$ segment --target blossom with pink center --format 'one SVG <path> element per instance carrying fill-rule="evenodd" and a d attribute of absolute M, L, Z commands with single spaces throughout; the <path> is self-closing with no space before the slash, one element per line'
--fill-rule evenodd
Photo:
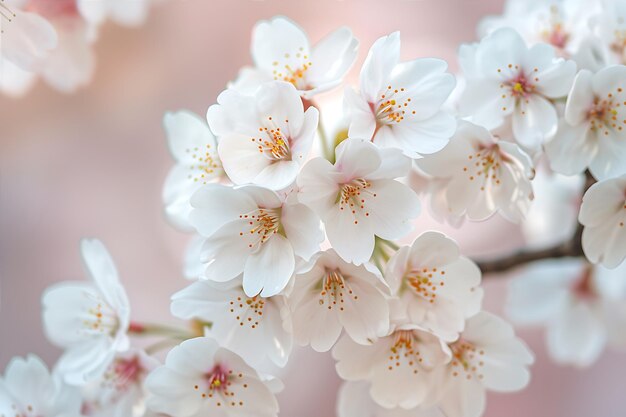
<path fill-rule="evenodd" d="M 83 398 L 82 414 L 91 417 L 128 417 L 133 415 L 133 410 L 144 408 L 145 393 L 144 384 L 145 379 L 150 372 L 159 365 L 159 361 L 140 350 L 134 349 L 118 354 L 99 380 L 90 383 L 82 388 Z"/>
<path fill-rule="evenodd" d="M 418 167 L 427 174 L 439 180 L 433 183 L 433 191 L 438 197 L 437 206 L 445 210 L 442 215 L 456 217 L 466 216 L 471 220 L 483 220 L 498 212 L 512 222 L 519 222 L 525 217 L 533 198 L 531 180 L 535 174 L 531 159 L 520 147 L 513 143 L 505 141 L 495 136 L 483 127 L 467 122 L 461 122 L 455 135 L 448 145 L 439 152 L 425 157 L 417 161 Z"/>
<path fill-rule="evenodd" d="M 389 291 L 378 270 L 369 264 L 357 265 L 346 262 L 331 249 L 314 256 L 310 263 L 299 270 L 294 280 L 294 287 L 289 297 L 295 340 L 302 345 L 310 345 L 315 351 L 327 351 L 333 346 L 344 328 L 348 336 L 360 344 L 370 344 L 379 337 L 387 335 L 389 328 L 389 309 L 386 295 Z"/>
<path fill-rule="evenodd" d="M 566 96 L 570 89 L 576 72 L 576 64 L 572 61 L 556 57 L 554 48 L 546 44 L 537 44 L 529 48 L 517 32 L 509 28 L 501 28 L 486 37 L 478 44 L 460 46 L 459 59 L 468 83 L 459 102 L 461 115 L 470 117 L 473 122 L 483 125 L 491 129 L 501 125 L 506 121 L 511 121 L 514 139 L 521 145 L 530 149 L 537 149 L 547 139 L 556 133 L 558 125 L 558 115 L 552 100 Z"/>
<path fill-rule="evenodd" d="M 249 297 L 259 295 L 269 297 L 277 294 L 285 288 L 294 273 L 297 257 L 307 260 L 318 251 L 320 244 L 323 240 L 319 219 L 309 208 L 296 201 L 294 193 L 285 197 L 265 188 L 253 186 L 234 188 L 216 184 L 207 184 L 196 192 L 192 197 L 191 202 L 193 209 L 190 215 L 190 222 L 202 236 L 206 238 L 202 252 L 202 260 L 206 265 L 204 278 L 218 282 L 225 282 L 234 279 L 243 273 L 243 289 Z"/>
<path fill-rule="evenodd" d="M 470 260 L 460 255 L 458 245 L 452 240 L 437 232 L 426 232 L 418 237 L 411 246 L 403 246 L 393 256 L 387 265 L 384 276 L 394 296 L 399 298 L 411 322 L 437 335 L 446 341 L 454 341 L 463 329 L 466 320 L 480 311 L 483 292 L 480 287 L 481 273 L 477 266 Z"/>
<path fill-rule="evenodd" d="M 580 259 L 567 259 L 563 260 L 546 260 L 529 266 L 512 281 L 506 305 L 508 315 L 513 322 L 521 326 L 546 326 L 548 352 L 555 362 L 581 367 L 590 366 L 598 359 L 607 346 L 622 349 L 626 346 L 626 263 L 613 270 L 598 266 L 594 266 Z"/>
<path fill-rule="evenodd" d="M 578 73 L 567 101 L 564 118 L 561 122 L 557 134 L 545 147 L 552 169 L 566 175 L 581 173 L 588 168 L 595 178 L 601 180 L 626 173 L 626 81 L 626 66 L 619 65 L 605 68 L 594 74 L 586 69 Z"/>
<path fill-rule="evenodd" d="M 30 355 L 25 358 L 14 357 L 6 367 L 4 375 L 0 379 L 0 416 L 14 417 L 81 417 L 81 397 L 78 389 L 66 385 L 58 378 L 51 374 L 42 360 L 36 356 Z"/>
<path fill-rule="evenodd" d="M 274 80 L 292 83 L 302 98 L 311 99 L 314 95 L 328 91 L 338 86 L 357 58 L 358 42 L 348 27 L 341 27 L 328 35 L 312 47 L 306 34 L 295 22 L 283 16 L 276 16 L 270 20 L 258 22 L 253 30 L 251 51 L 255 67 L 244 67 L 240 72 L 237 80 L 229 86 L 244 94 L 254 94 L 257 88 L 264 83 Z"/>
<path fill-rule="evenodd" d="M 582 237 L 582 247 L 587 258 L 593 263 L 598 263 L 608 268 L 614 268 L 623 262 L 626 257 L 626 174 L 620 177 L 609 179 L 596 183 L 589 188 L 583 197 L 578 220 L 584 227 Z"/>
<path fill-rule="evenodd" d="M 344 101 L 345 113 L 350 121 L 349 130 L 349 137 L 368 139 L 382 147 L 400 148 L 407 156 L 417 158 L 421 155 L 436 152 L 445 146 L 457 127 L 455 118 L 442 109 L 443 103 L 447 100 L 455 86 L 455 77 L 446 72 L 447 62 L 438 59 L 426 58 L 400 63 L 400 35 L 398 31 L 377 40 L 370 50 L 360 74 L 360 94 L 346 88 Z"/>
<path fill-rule="evenodd" d="M 276 190 L 284 189 L 293 183 L 311 148 L 317 128 L 319 114 L 317 108 L 311 107 L 304 111 L 302 100 L 293 85 L 285 82 L 276 81 L 264 84 L 252 95 L 245 95 L 234 90 L 227 90 L 218 95 L 218 103 L 209 108 L 207 115 L 210 128 L 219 140 L 218 150 L 224 169 L 233 183 L 240 185 L 253 184 Z"/>
<path fill-rule="evenodd" d="M 297 179 L 299 190 L 298 199 L 321 217 L 328 239 L 335 250 L 345 261 L 359 264 L 369 260 L 374 249 L 374 236 L 391 240 L 401 238 L 412 230 L 411 222 L 419 213 L 419 201 L 412 189 L 394 179 L 406 175 L 410 169 L 410 160 L 397 149 L 381 149 L 368 141 L 357 139 L 346 139 L 335 149 L 336 161 L 334 165 L 322 158 L 316 158 L 308 162 L 303 168 Z"/>
<path fill-rule="evenodd" d="M 188 340 L 171 350 L 168 354 L 164 365 L 157 368 L 148 376 L 146 384 L 149 394 L 147 405 L 154 412 L 163 413 L 176 417 L 200 417 L 211 415 L 230 417 L 246 416 L 271 417 L 278 415 L 278 403 L 268 385 L 263 382 L 255 370 L 245 363 L 243 359 L 234 353 L 219 346 L 215 340 L 207 337 L 201 337 Z"/>

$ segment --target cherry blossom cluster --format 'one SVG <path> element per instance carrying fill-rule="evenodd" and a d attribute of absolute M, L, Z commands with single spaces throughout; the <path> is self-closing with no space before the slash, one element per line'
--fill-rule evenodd
<path fill-rule="evenodd" d="M 348 28 L 339 28 L 312 46 L 303 29 L 281 15 L 255 25 L 252 37 L 252 66 L 244 68 L 208 109 L 206 119 L 186 110 L 166 114 L 163 122 L 174 164 L 164 184 L 163 200 L 168 221 L 191 235 L 182 273 L 190 283 L 171 297 L 171 314 L 189 324 L 184 328 L 132 321 L 128 298 L 108 251 L 98 239 L 81 241 L 81 253 L 90 280 L 58 283 L 43 294 L 43 319 L 49 340 L 65 351 L 51 372 L 35 355 L 12 360 L 0 382 L 0 415 L 59 417 L 63 416 L 270 417 L 278 415 L 279 371 L 288 365 L 294 344 L 331 354 L 342 382 L 337 405 L 338 417 L 480 417 L 486 409 L 486 391 L 514 392 L 528 385 L 533 354 L 505 320 L 483 309 L 482 275 L 525 266 L 512 281 L 506 312 L 515 323 L 547 325 L 548 350 L 558 362 L 583 366 L 594 362 L 607 344 L 626 347 L 626 91 L 626 6 L 622 1 L 511 0 L 502 16 L 486 18 L 479 27 L 480 41 L 459 48 L 460 75 L 451 75 L 445 61 L 427 57 L 402 62 L 400 33 L 393 33 L 374 41 L 361 68 L 358 87 L 344 87 L 342 120 L 332 132 L 321 121 L 334 117 L 320 104 L 319 95 L 341 86 L 356 59 L 359 43 Z M 522 252 L 501 259 L 474 261 L 463 255 L 456 241 L 435 230 L 420 230 L 415 221 L 423 204 L 436 219 L 456 226 L 498 215 L 520 226 L 528 241 Z M 33 395 L 23 381 L 36 385 L 43 395 Z M 140 337 L 158 338 L 147 347 L 136 341 Z M 163 363 L 156 353 L 168 351 Z"/>
<path fill-rule="evenodd" d="M 109 19 L 123 25 L 134 26 L 142 23 L 147 14 L 149 5 L 153 0 L 0 0 L 0 91 L 12 96 L 18 96 L 27 92 L 39 77 L 53 88 L 62 92 L 72 92 L 90 82 L 95 68 L 95 57 L 93 45 L 97 39 L 100 26 Z"/>

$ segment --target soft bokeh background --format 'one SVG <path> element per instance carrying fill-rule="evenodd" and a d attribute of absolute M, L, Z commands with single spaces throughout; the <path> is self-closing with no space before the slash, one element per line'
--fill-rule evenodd
<path fill-rule="evenodd" d="M 502 10 L 502 0 L 258 0 L 170 0 L 153 9 L 145 26 L 134 30 L 107 24 L 96 47 L 98 67 L 92 84 L 75 95 L 61 95 L 42 85 L 20 100 L 0 98 L 0 370 L 12 356 L 33 352 L 52 364 L 60 351 L 46 343 L 40 319 L 40 296 L 45 287 L 60 280 L 84 278 L 78 251 L 79 238 L 86 236 L 100 237 L 111 250 L 131 298 L 134 319 L 150 321 L 169 320 L 169 295 L 186 284 L 181 275 L 182 252 L 188 238 L 170 227 L 163 219 L 160 198 L 162 183 L 171 163 L 160 124 L 164 111 L 188 108 L 203 115 L 229 79 L 233 78 L 241 65 L 250 63 L 249 46 L 251 28 L 257 20 L 283 13 L 301 24 L 314 42 L 340 25 L 349 25 L 361 42 L 359 58 L 348 80 L 356 84 L 359 68 L 373 40 L 397 29 L 402 33 L 404 59 L 429 55 L 446 59 L 454 71 L 457 67 L 455 55 L 458 44 L 474 40 L 479 17 Z M 546 357 L 541 331 L 520 331 L 537 356 L 530 388 L 518 394 L 490 394 L 486 416 L 617 417 L 626 415 L 626 356 L 608 353 L 590 369 L 580 370 L 555 366 Z M 283 417 L 333 416 L 338 382 L 331 357 L 298 348 L 283 378 L 287 387 L 280 397 Z M 484 224 L 471 224 L 458 231 L 440 226 L 423 216 L 417 229 L 436 228 L 454 236 L 468 255 L 487 256 L 508 251 L 522 243 L 518 230 L 497 217 Z M 487 308 L 499 313 L 506 286 L 506 277 L 486 278 Z"/>

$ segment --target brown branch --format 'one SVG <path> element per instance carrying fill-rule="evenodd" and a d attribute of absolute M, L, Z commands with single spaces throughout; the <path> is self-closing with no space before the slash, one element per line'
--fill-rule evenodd
<path fill-rule="evenodd" d="M 506 272 L 511 269 L 536 261 L 548 259 L 554 259 L 568 257 L 579 257 L 584 256 L 581 240 L 582 236 L 583 226 L 578 224 L 576 230 L 571 239 L 563 243 L 548 248 L 535 250 L 522 250 L 498 259 L 481 261 L 476 261 L 483 274 Z M 583 195 L 596 181 L 588 171 L 585 171 L 586 179 Z"/>

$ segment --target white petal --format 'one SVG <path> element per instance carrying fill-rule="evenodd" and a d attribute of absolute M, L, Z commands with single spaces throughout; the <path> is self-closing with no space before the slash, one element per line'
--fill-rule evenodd
<path fill-rule="evenodd" d="M 516 139 L 521 145 L 532 149 L 537 147 L 544 138 L 550 137 L 555 134 L 558 126 L 558 120 L 556 111 L 553 105 L 541 96 L 535 95 L 531 95 L 525 100 L 520 101 L 513 114 L 513 132 Z"/>
<path fill-rule="evenodd" d="M 367 190 L 372 193 L 372 197 L 363 193 L 362 196 L 365 201 L 363 211 L 369 212 L 370 216 L 371 228 L 374 233 L 384 239 L 393 240 L 402 237 L 411 231 L 413 227 L 411 221 L 417 217 L 420 211 L 420 206 L 418 197 L 411 189 L 397 181 L 386 179 L 371 181 L 371 187 Z"/>
<path fill-rule="evenodd" d="M 304 56 L 310 55 L 309 42 L 304 31 L 292 21 L 285 17 L 281 16 L 277 16 L 271 20 L 258 22 L 253 31 L 252 40 L 252 55 L 255 63 L 258 67 L 271 74 L 275 70 L 286 74 L 287 65 L 294 70 L 300 67 L 305 60 Z"/>
<path fill-rule="evenodd" d="M 376 40 L 370 49 L 360 73 L 360 86 L 361 92 L 369 102 L 375 102 L 380 91 L 385 88 L 393 69 L 399 60 L 400 54 L 400 32 L 395 32 L 387 36 L 382 37 Z"/>
<path fill-rule="evenodd" d="M 215 184 L 207 184 L 194 193 L 191 199 L 191 205 L 194 207 L 189 216 L 189 220 L 193 227 L 202 235 L 206 237 L 210 236 L 226 223 L 234 220 L 238 220 L 240 215 L 244 215 L 254 210 L 258 207 L 252 198 L 245 193 L 226 186 Z"/>
<path fill-rule="evenodd" d="M 246 294 L 251 297 L 260 293 L 262 297 L 269 297 L 277 294 L 284 289 L 293 274 L 295 266 L 295 260 L 292 246 L 286 238 L 281 235 L 276 234 L 260 246 L 259 250 L 249 256 L 246 262 L 244 270 L 243 286 Z"/>
<path fill-rule="evenodd" d="M 307 260 L 318 251 L 321 243 L 324 239 L 324 235 L 320 227 L 320 220 L 318 216 L 307 207 L 301 204 L 286 204 L 283 208 L 281 218 L 281 222 L 284 228 L 287 238 L 292 246 L 295 254 Z"/>
<path fill-rule="evenodd" d="M 358 42 L 354 37 L 350 29 L 346 27 L 342 27 L 328 35 L 313 47 L 312 56 L 312 61 L 314 64 L 310 69 L 306 79 L 313 85 L 317 87 L 327 84 L 333 85 L 340 82 L 352 65 L 356 57 L 358 48 Z"/>

